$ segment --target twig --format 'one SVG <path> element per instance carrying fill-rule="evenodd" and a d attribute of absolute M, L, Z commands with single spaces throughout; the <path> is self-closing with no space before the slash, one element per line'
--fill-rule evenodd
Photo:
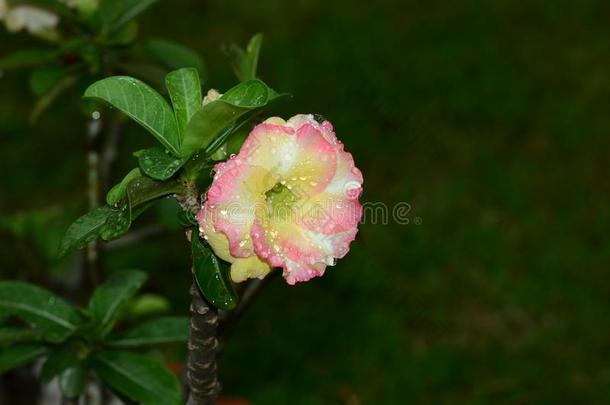
<path fill-rule="evenodd" d="M 100 193 L 99 158 L 99 141 L 102 123 L 98 116 L 98 119 L 92 118 L 87 123 L 87 191 L 89 210 L 93 210 L 99 206 Z M 94 288 L 98 283 L 99 275 L 99 246 L 97 240 L 88 244 L 87 249 L 87 264 L 90 281 Z"/>
<path fill-rule="evenodd" d="M 100 164 L 100 169 L 102 181 L 102 190 L 109 190 L 113 165 L 118 155 L 118 146 L 121 139 L 124 128 L 123 121 L 119 118 L 114 118 L 110 123 L 108 127 L 106 139 L 102 149 Z"/>
<path fill-rule="evenodd" d="M 190 331 L 188 345 L 189 354 L 187 362 L 186 378 L 187 382 L 187 405 L 204 405 L 213 404 L 220 390 L 220 386 L 217 377 L 216 353 L 218 346 L 216 336 L 218 317 L 216 309 L 203 298 L 194 279 L 190 289 L 192 298 Z"/>

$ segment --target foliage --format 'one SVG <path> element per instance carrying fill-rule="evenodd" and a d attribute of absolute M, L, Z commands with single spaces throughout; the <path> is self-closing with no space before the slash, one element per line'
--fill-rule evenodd
<path fill-rule="evenodd" d="M 255 77 L 261 37 L 256 35 L 245 54 L 234 55 L 247 74 L 236 72 L 243 81 L 229 89 L 218 99 L 204 104 L 202 98 L 202 78 L 205 68 L 199 56 L 187 48 L 162 39 L 148 41 L 144 47 L 154 59 L 177 69 L 168 73 L 164 81 L 169 101 L 154 88 L 134 77 L 122 75 L 106 77 L 87 86 L 83 98 L 88 110 L 103 110 L 105 104 L 126 115 L 152 135 L 160 145 L 133 152 L 138 164 L 107 192 L 104 205 L 94 208 L 77 219 L 69 226 L 59 244 L 57 255 L 62 258 L 99 240 L 109 241 L 125 235 L 139 216 L 168 197 L 174 197 L 181 205 L 179 215 L 186 230 L 191 233 L 194 277 L 203 294 L 214 305 L 223 310 L 235 309 L 238 298 L 227 272 L 227 264 L 218 259 L 199 237 L 194 215 L 200 187 L 205 187 L 209 179 L 209 169 L 227 147 L 228 140 L 263 110 L 282 96 Z M 116 271 L 101 285 L 93 290 L 86 306 L 76 307 L 44 288 L 20 281 L 0 281 L 0 371 L 4 372 L 42 358 L 44 362 L 40 376 L 45 383 L 56 377 L 65 398 L 78 398 L 94 373 L 121 397 L 143 404 L 181 404 L 181 391 L 177 378 L 160 361 L 140 352 L 153 346 L 186 342 L 189 320 L 183 317 L 165 317 L 150 319 L 124 331 L 123 324 L 167 306 L 165 298 L 148 295 L 135 300 L 134 296 L 147 279 L 146 273 L 135 270 Z M 0 64 L 4 69 L 39 66 L 30 76 L 31 89 L 40 97 L 33 109 L 36 117 L 64 91 L 102 73 L 123 66 L 121 61 L 102 67 L 118 49 L 133 44 L 137 27 L 133 18 L 154 2 L 103 0 L 97 10 L 91 10 L 79 27 L 97 32 L 91 40 L 80 38 L 61 43 L 52 51 L 21 51 L 2 60 Z M 0 224 L 15 233 L 25 233 L 25 226 L 17 220 L 0 217 Z"/>
<path fill-rule="evenodd" d="M 143 284 L 147 277 L 144 272 L 133 270 L 123 270 L 115 273 L 95 290 L 86 308 L 76 308 L 44 289 L 27 283 L 10 281 L 0 281 L 0 311 L 9 317 L 0 326 L 0 347 L 10 345 L 0 353 L 0 373 L 27 364 L 39 358 L 46 358 L 40 375 L 44 382 L 59 376 L 60 387 L 65 397 L 74 398 L 81 394 L 89 378 L 89 370 L 93 371 L 120 394 L 145 404 L 180 404 L 181 394 L 177 379 L 163 364 L 145 355 L 131 353 L 124 350 L 137 350 L 161 344 L 186 342 L 188 335 L 188 318 L 164 318 L 152 319 L 125 331 L 112 332 L 124 313 L 127 303 Z"/>
<path fill-rule="evenodd" d="M 20 50 L 0 58 L 0 70 L 30 69 L 30 86 L 32 91 L 38 98 L 31 114 L 32 121 L 36 121 L 58 98 L 72 88 L 82 88 L 92 81 L 110 72 L 127 72 L 153 80 L 166 70 L 192 66 L 201 73 L 205 74 L 205 66 L 200 56 L 187 46 L 163 39 L 138 40 L 138 23 L 135 19 L 158 0 L 106 0 L 74 2 L 75 9 L 67 8 L 63 1 L 52 1 L 34 2 L 34 6 L 56 13 L 61 17 L 60 25 L 53 29 L 53 35 L 41 36 L 47 42 L 46 46 Z M 86 104 L 82 104 L 83 109 L 87 110 Z"/>
<path fill-rule="evenodd" d="M 174 194 L 180 199 L 197 198 L 193 193 L 193 187 L 201 178 L 205 178 L 218 150 L 226 145 L 228 138 L 264 109 L 282 96 L 258 79 L 246 80 L 229 89 L 219 98 L 204 105 L 202 101 L 201 82 L 196 68 L 182 68 L 168 74 L 165 81 L 172 105 L 151 87 L 133 77 L 115 76 L 103 79 L 90 85 L 85 92 L 84 97 L 104 102 L 123 112 L 148 131 L 161 145 L 136 152 L 139 167 L 131 170 L 124 179 L 112 188 L 106 196 L 107 205 L 98 208 L 82 216 L 70 226 L 61 242 L 59 252 L 61 257 L 97 239 L 110 240 L 120 237 L 128 231 L 133 220 L 161 197 Z M 220 308 L 229 310 L 235 307 L 237 298 L 225 271 L 221 260 L 217 258 L 194 236 L 193 241 L 194 274 L 203 293 L 209 301 Z M 195 207 L 182 205 L 183 209 L 193 216 Z M 190 223 L 194 230 L 195 236 L 198 231 L 195 223 Z M 257 66 L 249 66 L 250 70 L 255 72 Z"/>

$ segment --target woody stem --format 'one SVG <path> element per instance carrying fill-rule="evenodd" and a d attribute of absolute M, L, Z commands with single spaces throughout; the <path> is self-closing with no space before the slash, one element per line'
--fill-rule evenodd
<path fill-rule="evenodd" d="M 188 357 L 186 377 L 188 388 L 188 396 L 187 405 L 202 405 L 213 404 L 218 394 L 220 387 L 217 377 L 216 352 L 218 345 L 217 336 L 218 316 L 216 309 L 203 298 L 194 279 L 190 289 L 192 300 L 190 311 L 191 315 L 190 331 L 188 345 L 189 353 Z"/>

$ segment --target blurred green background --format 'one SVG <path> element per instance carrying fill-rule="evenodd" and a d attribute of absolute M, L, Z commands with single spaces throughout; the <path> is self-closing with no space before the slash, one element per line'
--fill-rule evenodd
<path fill-rule="evenodd" d="M 367 2 L 314 0 L 249 2 L 165 0 L 141 18 L 141 36 L 164 36 L 190 45 L 204 55 L 210 75 L 206 86 L 225 90 L 235 82 L 220 46 L 232 42 L 244 43 L 256 31 L 266 34 L 259 67 L 260 76 L 275 89 L 292 93 L 294 98 L 273 112 L 285 117 L 302 112 L 321 113 L 330 120 L 365 176 L 364 201 L 385 203 L 390 209 L 401 201 L 410 204 L 409 224 L 366 222 L 348 256 L 322 278 L 292 288 L 277 278 L 264 291 L 224 346 L 219 368 L 225 395 L 244 397 L 256 404 L 533 403 L 608 403 L 610 399 L 610 289 L 609 188 L 610 119 L 610 3 L 601 0 L 463 1 L 387 1 Z M 5 73 L 0 79 L 0 208 L 3 218 L 43 209 L 45 213 L 21 226 L 38 230 L 24 239 L 4 230 L 0 242 L 0 278 L 34 278 L 60 290 L 73 262 L 53 263 L 53 245 L 70 221 L 86 210 L 85 130 L 75 103 L 56 104 L 33 128 L 26 123 L 34 97 L 27 89 L 27 74 Z M 189 257 L 183 235 L 178 230 L 162 234 L 134 248 L 109 250 L 103 259 L 106 272 L 134 266 L 152 274 L 146 291 L 170 296 L 174 313 L 185 313 L 188 307 Z M 128 151 L 155 143 L 137 125 L 129 124 L 115 176 L 118 180 L 135 162 Z M 26 35 L 10 36 L 0 29 L 1 56 L 30 42 Z"/>

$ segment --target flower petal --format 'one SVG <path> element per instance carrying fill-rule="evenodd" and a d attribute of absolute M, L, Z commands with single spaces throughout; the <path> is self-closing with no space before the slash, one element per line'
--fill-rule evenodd
<path fill-rule="evenodd" d="M 337 163 L 337 159 L 335 148 L 324 136 L 317 128 L 309 124 L 305 124 L 298 128 L 296 135 L 297 149 L 293 164 L 286 174 L 283 180 L 287 186 L 299 197 L 299 201 L 303 203 L 324 190 L 333 178 L 336 171 Z"/>
<path fill-rule="evenodd" d="M 234 158 L 217 166 L 217 175 L 207 194 L 207 200 L 205 204 L 211 212 L 214 231 L 224 233 L 229 241 L 229 248 L 232 255 L 236 257 L 247 257 L 254 254 L 250 237 L 250 229 L 254 220 L 254 214 L 258 205 L 264 204 L 265 191 L 273 186 L 273 179 L 265 169 L 240 163 L 239 158 Z"/>
<path fill-rule="evenodd" d="M 230 272 L 231 277 L 234 282 L 238 283 L 250 278 L 262 278 L 270 272 L 271 270 L 270 266 L 256 256 L 251 256 L 246 258 L 237 258 L 232 264 Z"/>
<path fill-rule="evenodd" d="M 292 128 L 272 123 L 262 123 L 255 127 L 243 144 L 238 155 L 245 163 L 267 169 L 271 173 L 278 178 L 284 175 L 292 167 L 297 149 L 296 139 Z"/>

